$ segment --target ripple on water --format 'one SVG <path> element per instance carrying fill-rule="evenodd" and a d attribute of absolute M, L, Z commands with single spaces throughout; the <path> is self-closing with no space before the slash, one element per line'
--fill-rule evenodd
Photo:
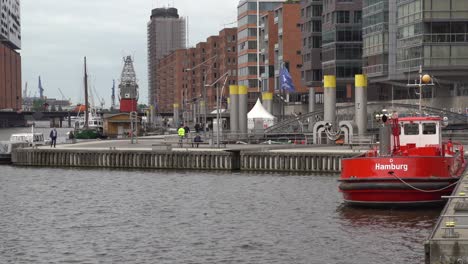
<path fill-rule="evenodd" d="M 216 172 L 135 171 L 23 168 L 2 167 L 0 178 L 0 263 L 260 263 L 361 263 L 421 263 L 423 259 L 423 244 L 437 218 L 440 209 L 420 211 L 375 210 L 343 207 L 337 188 L 336 176 L 311 176 L 295 175 Z"/>

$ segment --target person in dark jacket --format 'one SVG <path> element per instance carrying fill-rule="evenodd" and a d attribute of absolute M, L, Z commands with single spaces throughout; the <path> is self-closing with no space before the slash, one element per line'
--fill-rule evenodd
<path fill-rule="evenodd" d="M 193 143 L 194 141 L 194 145 L 198 148 L 200 143 L 204 141 L 202 140 L 200 135 L 197 134 L 194 138 Z"/>
<path fill-rule="evenodd" d="M 187 126 L 189 125 L 185 125 L 184 127 L 185 133 L 185 137 L 188 137 L 188 135 L 190 131 L 189 127 Z"/>
<path fill-rule="evenodd" d="M 56 145 L 56 141 L 58 133 L 57 134 L 56 128 L 53 128 L 50 133 L 51 143 L 51 148 L 54 147 L 55 149 Z"/>

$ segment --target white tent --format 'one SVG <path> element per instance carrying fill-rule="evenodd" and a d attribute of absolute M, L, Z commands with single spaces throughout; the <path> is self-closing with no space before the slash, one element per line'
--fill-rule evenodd
<path fill-rule="evenodd" d="M 276 120 L 276 118 L 265 109 L 262 104 L 260 100 L 261 99 L 258 99 L 255 105 L 252 109 L 247 115 L 248 119 L 248 130 L 250 131 L 254 130 L 254 128 L 258 128 L 258 124 L 257 127 L 255 125 L 255 124 L 262 123 L 262 128 L 264 129 L 274 125 Z"/>

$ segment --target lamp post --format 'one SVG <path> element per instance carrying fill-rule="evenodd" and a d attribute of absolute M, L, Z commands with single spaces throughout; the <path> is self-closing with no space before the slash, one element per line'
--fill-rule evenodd
<path fill-rule="evenodd" d="M 217 120 L 216 133 L 216 138 L 217 148 L 221 147 L 220 146 L 220 110 L 221 104 L 220 99 L 219 86 L 217 86 L 216 89 L 216 116 Z M 217 83 L 225 77 L 224 82 L 222 87 L 223 89 L 221 93 L 222 94 L 224 90 L 225 85 L 229 77 L 229 72 L 226 72 L 222 75 L 216 80 L 211 84 L 205 84 L 205 87 L 211 87 Z"/>

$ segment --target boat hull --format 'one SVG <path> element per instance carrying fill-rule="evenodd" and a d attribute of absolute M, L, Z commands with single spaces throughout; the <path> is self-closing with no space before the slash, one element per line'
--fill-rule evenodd
<path fill-rule="evenodd" d="M 362 205 L 410 205 L 430 203 L 439 203 L 443 202 L 442 196 L 451 194 L 466 165 L 455 157 L 419 157 L 362 157 L 346 159 L 342 162 L 343 168 L 340 180 L 339 188 L 343 195 L 344 200 L 348 203 Z"/>

